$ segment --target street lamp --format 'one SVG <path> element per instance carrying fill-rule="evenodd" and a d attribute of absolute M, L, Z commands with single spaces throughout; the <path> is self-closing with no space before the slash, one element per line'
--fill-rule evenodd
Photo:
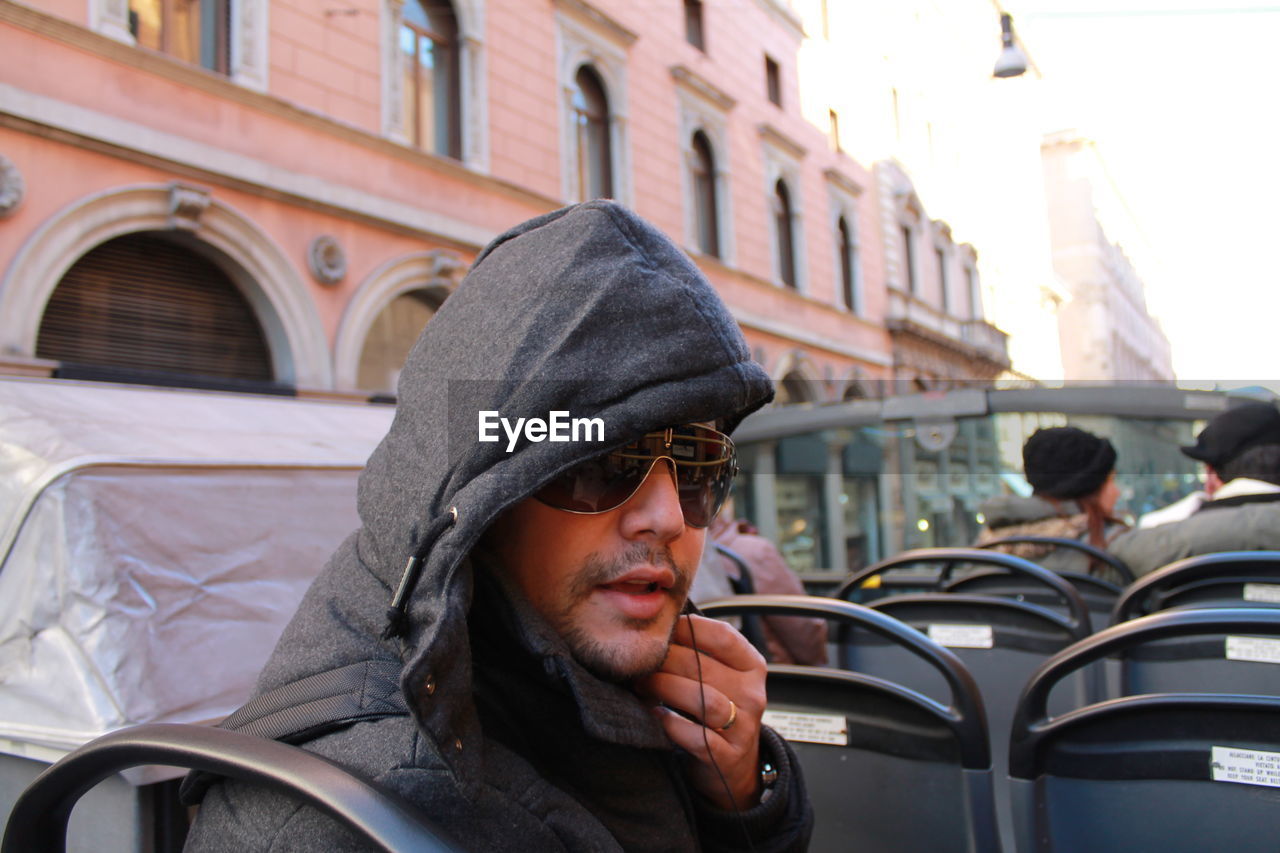
<path fill-rule="evenodd" d="M 1001 32 L 1002 50 L 994 67 L 993 76 L 1000 78 L 1007 78 L 1019 76 L 1026 72 L 1028 63 L 1026 55 L 1015 42 L 1011 15 L 1007 13 L 1001 13 Z"/>

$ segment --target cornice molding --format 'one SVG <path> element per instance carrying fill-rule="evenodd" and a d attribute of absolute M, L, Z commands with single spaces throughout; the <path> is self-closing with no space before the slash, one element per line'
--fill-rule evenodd
<path fill-rule="evenodd" d="M 562 205 L 561 201 L 536 193 L 518 185 L 473 170 L 458 161 L 426 152 L 292 104 L 276 96 L 246 88 L 221 75 L 156 52 L 127 45 L 76 24 L 10 0 L 0 0 L 0 21 L 136 70 L 153 74 L 271 116 L 287 120 L 302 126 L 400 160 L 412 166 L 463 179 L 526 204 L 553 209 Z"/>
<path fill-rule="evenodd" d="M 762 140 L 785 153 L 793 159 L 798 160 L 803 158 L 807 152 L 806 148 L 769 123 L 761 123 L 758 128 L 759 134 Z"/>
<path fill-rule="evenodd" d="M 864 191 L 863 186 L 835 168 L 827 168 L 823 173 L 825 179 L 830 183 L 852 196 L 856 198 L 860 197 Z"/>
<path fill-rule="evenodd" d="M 443 212 L 427 210 L 352 186 L 285 169 L 278 164 L 231 153 L 215 147 L 34 94 L 0 83 L 0 126 L 159 169 L 174 176 L 221 187 L 231 188 L 414 236 L 427 236 L 446 244 L 472 250 L 487 243 L 497 233 L 492 229 L 455 219 Z M 542 210 L 554 210 L 555 202 L 540 206 Z"/>
<path fill-rule="evenodd" d="M 726 93 L 686 66 L 678 65 L 670 67 L 671 77 L 682 87 L 709 102 L 723 112 L 729 112 L 736 104 L 736 99 Z"/>
<path fill-rule="evenodd" d="M 611 17 L 584 0 L 554 0 L 555 7 L 560 10 L 590 25 L 621 46 L 627 48 L 637 40 L 638 35 Z"/>

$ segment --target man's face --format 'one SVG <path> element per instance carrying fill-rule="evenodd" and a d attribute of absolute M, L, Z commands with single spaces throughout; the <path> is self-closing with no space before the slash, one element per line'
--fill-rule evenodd
<path fill-rule="evenodd" d="M 496 520 L 487 536 L 490 547 L 531 604 L 566 641 L 577 660 L 600 677 L 620 682 L 651 673 L 661 664 L 703 548 L 704 530 L 686 527 L 667 460 L 659 460 L 635 495 L 620 507 L 603 513 L 583 515 L 556 509 L 529 497 Z"/>

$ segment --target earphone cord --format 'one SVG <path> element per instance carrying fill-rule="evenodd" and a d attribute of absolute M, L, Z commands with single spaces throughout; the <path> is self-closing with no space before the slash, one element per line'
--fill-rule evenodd
<path fill-rule="evenodd" d="M 685 614 L 695 655 L 695 659 L 699 689 L 700 707 L 699 717 L 702 721 L 702 735 L 707 756 L 716 772 L 720 782 L 726 793 L 743 833 L 748 849 L 754 853 L 754 846 L 738 805 L 728 782 L 712 753 L 707 732 L 705 686 L 703 680 L 701 662 L 701 653 L 698 649 L 691 614 Z"/>

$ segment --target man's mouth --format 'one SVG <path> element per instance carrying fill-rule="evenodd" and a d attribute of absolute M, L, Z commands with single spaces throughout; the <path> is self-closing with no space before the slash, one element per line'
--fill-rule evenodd
<path fill-rule="evenodd" d="M 632 580 L 628 581 L 621 581 L 602 585 L 603 588 L 632 595 L 639 595 L 648 594 L 656 592 L 660 589 L 665 589 L 656 581 L 649 581 Z"/>
<path fill-rule="evenodd" d="M 612 605 L 630 618 L 645 620 L 656 618 L 667 606 L 676 582 L 675 574 L 666 568 L 648 567 L 636 570 L 596 587 Z"/>

